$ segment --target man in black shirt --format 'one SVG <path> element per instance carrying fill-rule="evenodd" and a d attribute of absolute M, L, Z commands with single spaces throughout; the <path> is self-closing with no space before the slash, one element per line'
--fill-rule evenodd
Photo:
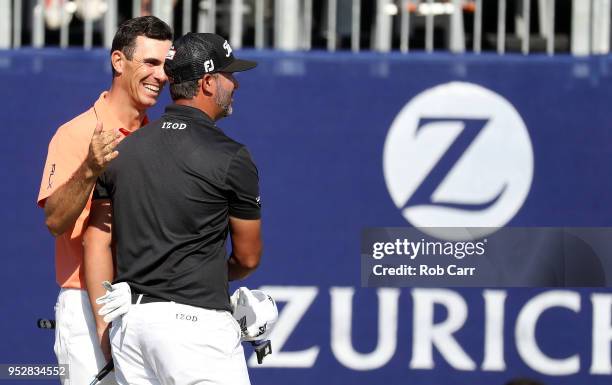
<path fill-rule="evenodd" d="M 245 146 L 229 138 L 215 125 L 216 121 L 232 113 L 232 97 L 239 84 L 231 73 L 253 68 L 257 63 L 234 58 L 231 47 L 225 39 L 215 34 L 189 33 L 176 41 L 166 57 L 165 70 L 169 78 L 173 102 L 161 118 L 130 135 L 118 147 L 120 154 L 100 177 L 94 192 L 89 227 L 85 235 L 85 258 L 107 265 L 111 259 L 111 244 L 116 246 L 116 283 L 128 283 L 131 290 L 133 303 L 129 312 L 113 322 L 111 341 L 119 384 L 145 383 L 158 384 L 182 383 L 250 384 L 240 340 L 240 328 L 231 315 L 228 293 L 228 280 L 244 278 L 258 266 L 261 254 L 260 203 L 257 170 Z M 227 260 L 225 243 L 229 231 L 233 252 Z"/>

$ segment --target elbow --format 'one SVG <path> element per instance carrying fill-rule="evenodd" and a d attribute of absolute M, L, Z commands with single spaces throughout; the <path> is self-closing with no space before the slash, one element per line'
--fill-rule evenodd
<path fill-rule="evenodd" d="M 246 269 L 250 271 L 252 271 L 256 270 L 259 266 L 261 258 L 261 254 L 259 252 L 259 254 L 251 256 L 245 260 L 242 264 L 242 266 Z"/>
<path fill-rule="evenodd" d="M 239 253 L 233 252 L 228 262 L 229 268 L 229 280 L 243 279 L 247 277 L 253 273 L 258 267 L 260 263 L 261 255 L 261 250 L 257 251 L 253 251 L 248 253 Z"/>
<path fill-rule="evenodd" d="M 47 228 L 53 237 L 57 237 L 64 233 L 66 231 L 57 222 L 50 217 L 46 217 L 45 224 Z"/>
<path fill-rule="evenodd" d="M 256 270 L 259 266 L 260 264 L 263 251 L 263 246 L 260 239 L 258 246 L 254 252 L 251 258 L 249 258 L 249 266 L 248 268 L 252 271 Z"/>
<path fill-rule="evenodd" d="M 45 220 L 45 224 L 47 228 L 52 235 L 52 236 L 57 237 L 63 234 L 67 230 L 67 226 L 57 214 L 57 210 L 53 210 L 50 205 L 48 201 L 44 206 Z"/>
<path fill-rule="evenodd" d="M 250 272 L 254 271 L 259 267 L 261 259 L 262 252 L 261 248 L 241 255 L 235 255 L 237 261 L 241 268 Z"/>

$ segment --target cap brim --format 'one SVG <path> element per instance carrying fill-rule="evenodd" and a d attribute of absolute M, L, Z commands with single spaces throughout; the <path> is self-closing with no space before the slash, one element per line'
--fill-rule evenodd
<path fill-rule="evenodd" d="M 257 62 L 253 61 L 237 59 L 234 60 L 234 61 L 225 67 L 219 70 L 219 72 L 240 72 L 249 70 L 254 68 L 257 66 Z"/>

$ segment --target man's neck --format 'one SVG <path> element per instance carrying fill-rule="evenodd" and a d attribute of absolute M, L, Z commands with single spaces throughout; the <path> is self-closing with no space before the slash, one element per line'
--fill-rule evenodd
<path fill-rule="evenodd" d="M 177 105 L 182 105 L 192 107 L 198 109 L 202 111 L 215 122 L 220 118 L 219 114 L 217 110 L 216 105 L 209 100 L 204 99 L 197 96 L 192 99 L 180 99 L 173 101 Z"/>
<path fill-rule="evenodd" d="M 109 107 L 120 122 L 122 122 L 125 126 L 124 128 L 130 131 L 134 131 L 140 127 L 146 111 L 144 110 L 139 110 L 134 104 L 128 93 L 123 91 L 116 87 L 111 86 L 111 87 L 108 93 L 107 100 Z"/>

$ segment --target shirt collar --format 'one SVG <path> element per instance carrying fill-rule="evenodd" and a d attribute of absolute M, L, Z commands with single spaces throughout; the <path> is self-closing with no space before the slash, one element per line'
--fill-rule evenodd
<path fill-rule="evenodd" d="M 207 125 L 215 126 L 215 122 L 203 111 L 199 109 L 189 106 L 173 104 L 167 106 L 165 110 L 165 114 L 174 115 L 178 115 L 190 118 L 199 120 L 203 120 Z"/>
<path fill-rule="evenodd" d="M 117 118 L 116 114 L 114 114 L 108 102 L 108 91 L 103 91 L 100 95 L 98 99 L 94 105 L 94 112 L 96 116 L 97 120 L 102 121 L 104 126 L 103 129 L 107 130 L 110 129 L 121 129 L 122 134 L 125 136 L 129 135 L 132 131 L 129 130 L 126 125 Z M 141 127 L 149 123 L 149 118 L 145 115 L 141 123 Z"/>

